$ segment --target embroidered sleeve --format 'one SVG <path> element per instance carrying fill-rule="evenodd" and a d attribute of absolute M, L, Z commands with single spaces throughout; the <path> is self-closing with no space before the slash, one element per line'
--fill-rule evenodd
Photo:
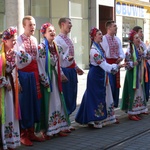
<path fill-rule="evenodd" d="M 4 76 L 0 76 L 0 88 L 5 87 L 9 84 L 5 77 Z"/>
<path fill-rule="evenodd" d="M 119 38 L 117 37 L 115 38 L 117 39 L 119 46 L 119 57 L 123 59 L 125 58 L 125 56 L 124 51 L 123 51 L 121 42 Z"/>
<path fill-rule="evenodd" d="M 39 44 L 38 47 L 39 58 L 46 58 L 46 53 L 45 46 L 43 44 Z"/>
<path fill-rule="evenodd" d="M 114 65 L 116 66 L 113 66 L 110 72 L 113 74 L 115 74 L 119 71 L 118 66 L 117 67 L 115 63 Z"/>
<path fill-rule="evenodd" d="M 48 77 L 43 74 L 39 74 L 40 78 L 41 84 L 46 87 L 50 85 L 49 84 Z"/>
<path fill-rule="evenodd" d="M 40 45 L 39 43 L 38 50 L 39 56 L 38 61 L 37 59 L 39 73 L 40 79 L 41 84 L 45 87 L 47 87 L 49 85 L 49 81 L 48 77 L 46 73 L 45 67 L 46 55 L 45 45 L 42 43 Z"/>
<path fill-rule="evenodd" d="M 96 52 L 93 56 L 93 58 L 96 63 L 96 64 L 100 65 L 102 61 L 103 62 L 104 61 L 103 57 L 97 53 Z"/>
<path fill-rule="evenodd" d="M 20 64 L 24 64 L 28 63 L 29 64 L 30 63 L 32 59 L 30 55 L 24 51 L 21 51 L 16 53 L 17 57 L 17 62 Z"/>
<path fill-rule="evenodd" d="M 115 74 L 117 73 L 119 69 L 118 70 L 118 65 L 116 64 L 109 64 L 105 61 L 103 61 L 99 66 L 105 71 L 110 73 Z"/>
<path fill-rule="evenodd" d="M 16 55 L 16 64 L 19 69 L 21 69 L 25 67 L 31 63 L 32 59 L 32 58 L 29 54 L 25 52 L 25 49 L 23 45 L 22 41 L 17 41 L 17 42 L 14 48 L 14 51 Z"/>
<path fill-rule="evenodd" d="M 57 45 L 60 56 L 64 59 L 62 60 L 68 60 L 69 56 L 69 52 L 67 51 L 65 52 L 62 47 L 63 46 Z"/>
<path fill-rule="evenodd" d="M 126 65 L 125 69 L 128 70 L 132 69 L 134 66 L 133 67 L 133 62 L 131 58 L 131 54 L 128 52 L 126 52 L 125 55 L 125 59 Z"/>

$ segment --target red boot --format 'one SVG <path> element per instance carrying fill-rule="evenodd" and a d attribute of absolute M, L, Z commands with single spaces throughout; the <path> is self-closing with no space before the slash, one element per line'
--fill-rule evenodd
<path fill-rule="evenodd" d="M 45 141 L 43 138 L 39 137 L 36 136 L 34 132 L 34 127 L 33 127 L 31 128 L 30 128 L 26 131 L 28 131 L 28 138 L 32 141 L 41 142 Z"/>
<path fill-rule="evenodd" d="M 26 129 L 21 129 L 21 135 L 20 139 L 21 143 L 22 144 L 26 146 L 32 146 L 33 144 L 28 138 L 27 132 Z"/>

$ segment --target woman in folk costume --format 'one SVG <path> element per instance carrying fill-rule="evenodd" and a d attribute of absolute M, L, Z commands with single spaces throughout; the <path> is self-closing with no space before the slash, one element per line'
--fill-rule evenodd
<path fill-rule="evenodd" d="M 62 131 L 69 130 L 69 126 L 70 122 L 68 116 L 64 99 L 62 91 L 62 85 L 61 81 L 66 81 L 67 79 L 63 74 L 63 73 L 60 68 L 58 51 L 57 46 L 54 42 L 55 34 L 55 30 L 53 25 L 49 23 L 46 23 L 41 26 L 41 34 L 42 32 L 44 38 L 42 43 L 38 46 L 39 52 L 39 70 L 40 78 L 42 86 L 41 91 L 42 89 L 42 96 L 43 94 L 41 113 L 42 111 L 41 117 L 41 121 L 37 126 L 37 130 L 43 130 L 41 135 L 47 139 L 48 137 L 46 136 L 52 136 L 56 134 L 58 134 L 61 136 L 66 136 L 68 135 Z"/>
<path fill-rule="evenodd" d="M 88 124 L 90 128 L 91 127 L 98 128 L 102 128 L 102 126 L 116 122 L 116 119 L 114 113 L 113 100 L 111 90 L 108 79 L 108 76 L 106 72 L 116 73 L 121 66 L 122 65 L 113 64 L 111 65 L 106 62 L 104 51 L 99 43 L 102 41 L 102 32 L 96 28 L 92 28 L 90 32 L 91 40 L 90 61 L 90 68 L 87 79 L 87 87 L 83 97 L 82 102 L 79 109 L 75 119 L 77 123 L 84 124 Z"/>
<path fill-rule="evenodd" d="M 148 58 L 149 57 L 149 53 L 148 51 L 146 55 L 140 45 L 140 40 L 139 36 L 136 32 L 132 30 L 129 35 L 129 47 L 127 50 L 125 58 L 126 66 L 126 70 L 127 70 L 124 83 L 124 87 L 123 91 L 122 100 L 121 109 L 126 111 L 128 113 L 128 117 L 130 120 L 134 120 L 136 121 L 141 120 L 141 117 L 139 117 L 139 114 L 145 113 L 149 112 L 148 111 L 146 104 L 146 100 L 144 87 L 144 83 L 145 77 L 149 76 L 146 73 L 144 76 L 144 70 L 146 66 L 144 59 Z"/>
<path fill-rule="evenodd" d="M 3 32 L 2 39 L 3 42 L 2 43 L 0 49 L 0 102 L 1 128 L 1 132 L 3 149 L 14 149 L 18 146 L 20 146 L 20 137 L 19 120 L 18 122 L 19 117 L 19 113 L 18 94 L 18 83 L 17 74 L 16 76 L 16 80 L 13 80 L 12 73 L 12 72 L 15 67 L 15 55 L 13 50 L 14 46 L 16 43 L 17 34 L 17 30 L 15 27 L 11 27 L 9 28 Z M 15 85 L 14 82 L 14 81 L 16 81 Z M 16 90 L 15 88 L 16 85 Z"/>

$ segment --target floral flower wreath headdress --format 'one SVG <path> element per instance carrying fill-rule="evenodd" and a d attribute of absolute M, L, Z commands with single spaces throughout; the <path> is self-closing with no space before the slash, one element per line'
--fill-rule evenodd
<path fill-rule="evenodd" d="M 93 41 L 95 36 L 96 36 L 96 33 L 100 30 L 94 27 L 92 28 L 91 29 L 89 34 L 92 41 Z"/>
<path fill-rule="evenodd" d="M 128 36 L 129 42 L 133 42 L 134 35 L 138 33 L 137 32 L 133 30 L 131 30 L 129 34 L 129 38 Z"/>
<path fill-rule="evenodd" d="M 46 31 L 46 29 L 50 26 L 54 26 L 50 23 L 44 23 L 41 27 L 40 32 L 44 35 Z"/>
<path fill-rule="evenodd" d="M 4 41 L 9 39 L 16 34 L 17 34 L 17 27 L 9 27 L 9 28 L 5 30 L 2 34 L 2 40 Z"/>

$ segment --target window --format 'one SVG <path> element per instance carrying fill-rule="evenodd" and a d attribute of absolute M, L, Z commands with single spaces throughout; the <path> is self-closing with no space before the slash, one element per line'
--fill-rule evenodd
<path fill-rule="evenodd" d="M 73 42 L 75 51 L 75 55 L 76 61 L 79 66 L 79 67 L 84 68 L 88 68 L 89 61 L 88 57 L 89 59 L 89 44 L 88 46 L 89 39 L 88 24 L 88 20 L 84 19 L 86 20 L 75 19 L 71 19 L 72 21 L 73 26 L 71 32 L 71 38 Z"/>
<path fill-rule="evenodd" d="M 138 25 L 138 26 L 142 27 L 143 30 L 144 28 L 143 19 L 135 18 L 127 17 L 123 17 L 122 33 L 123 35 L 122 34 L 123 38 L 123 47 L 127 47 L 128 43 L 128 35 L 131 29 L 132 31 L 133 27 Z"/>
<path fill-rule="evenodd" d="M 88 18 L 88 1 L 86 0 L 70 0 L 70 8 L 71 12 L 70 10 L 70 16 L 73 17 Z"/>
<path fill-rule="evenodd" d="M 50 3 L 49 5 L 49 0 L 31 0 L 31 15 L 37 17 L 41 17 L 48 18 L 50 16 L 49 13 L 49 7 Z"/>
<path fill-rule="evenodd" d="M 50 14 L 49 9 L 50 5 L 49 0 L 26 0 L 24 1 L 25 11 L 25 15 L 31 15 L 35 17 L 49 18 Z"/>
<path fill-rule="evenodd" d="M 4 30 L 4 16 L 5 10 L 4 7 L 5 9 L 5 4 L 4 0 L 0 0 L 0 32 Z"/>

